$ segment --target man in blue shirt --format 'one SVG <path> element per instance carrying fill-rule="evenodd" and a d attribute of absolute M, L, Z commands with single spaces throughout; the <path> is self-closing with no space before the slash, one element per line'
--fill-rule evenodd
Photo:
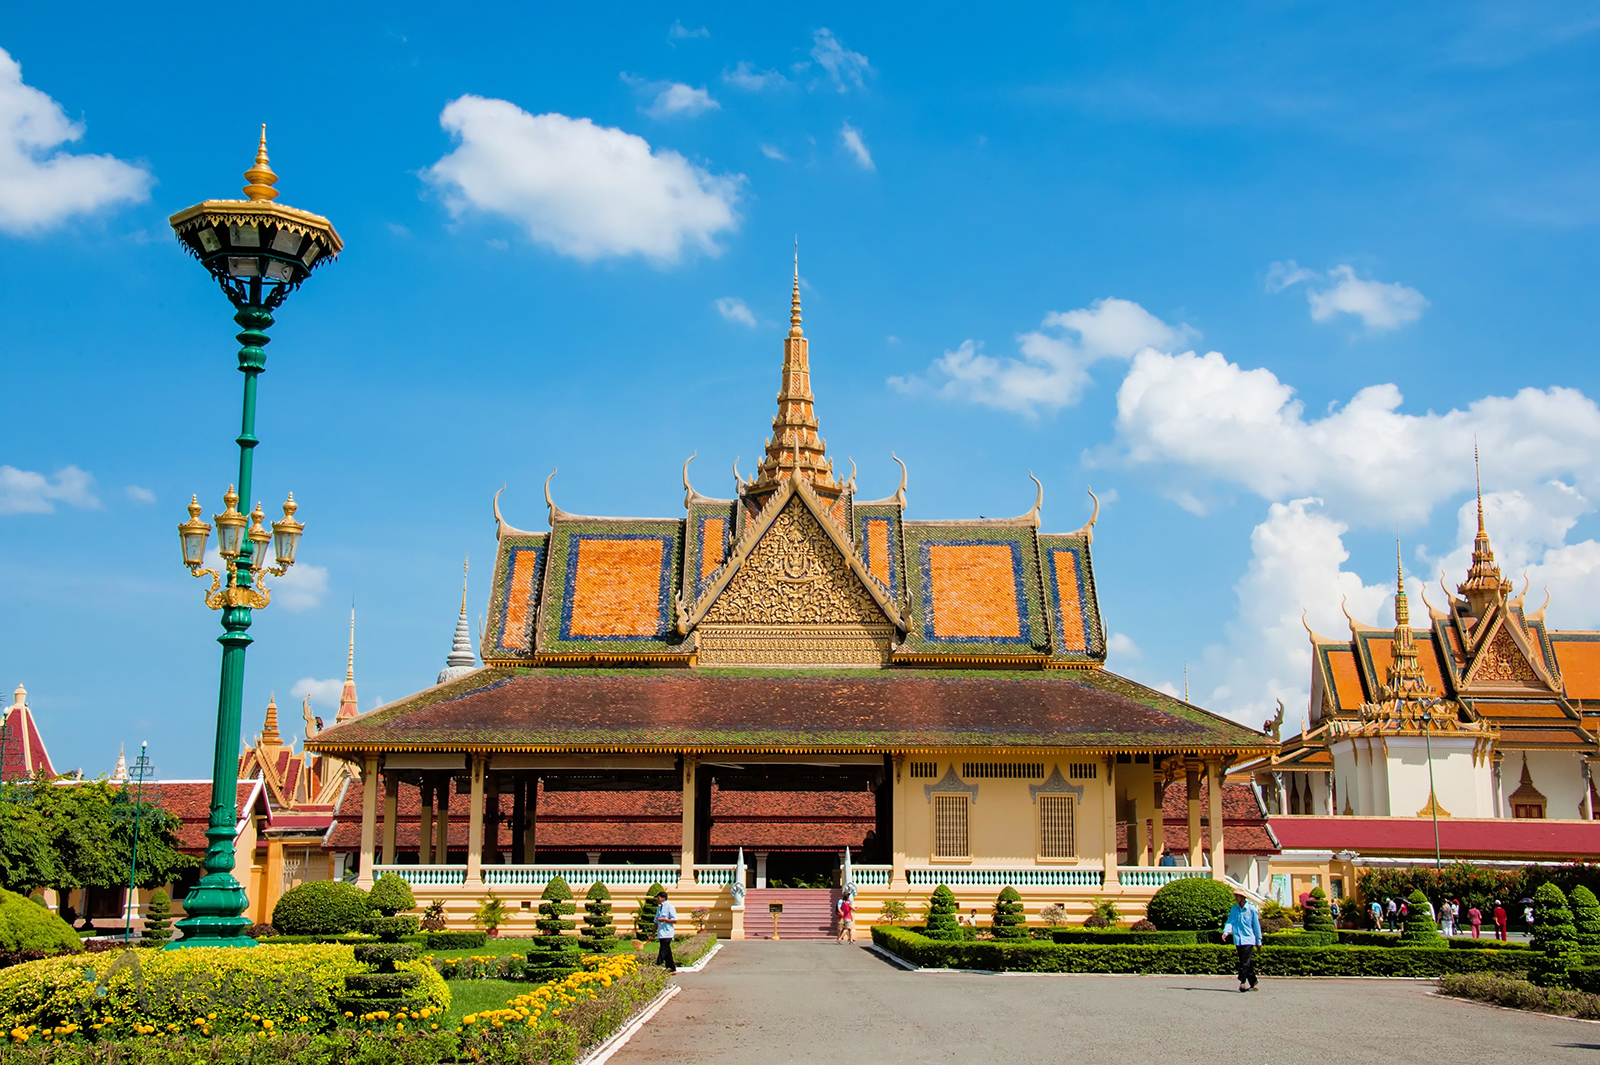
<path fill-rule="evenodd" d="M 667 892 L 663 890 L 657 896 L 658 907 L 656 913 L 656 935 L 658 942 L 658 953 L 657 964 L 671 972 L 676 973 L 676 967 L 672 952 L 672 947 L 675 936 L 675 923 L 679 917 L 675 908 L 668 900 Z"/>
<path fill-rule="evenodd" d="M 1234 892 L 1234 904 L 1229 913 L 1222 929 L 1223 940 L 1231 940 L 1237 948 L 1237 969 L 1241 992 L 1257 990 L 1257 982 L 1254 959 L 1254 950 L 1262 943 L 1262 932 L 1258 910 L 1242 890 Z"/>

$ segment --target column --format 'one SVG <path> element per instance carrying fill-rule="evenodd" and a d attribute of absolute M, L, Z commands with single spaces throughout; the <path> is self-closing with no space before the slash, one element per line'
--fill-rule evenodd
<path fill-rule="evenodd" d="M 756 862 L 755 885 L 756 889 L 765 889 L 767 885 L 767 872 L 768 852 L 753 852 Z"/>
<path fill-rule="evenodd" d="M 471 783 L 466 878 L 467 884 L 481 884 L 483 842 L 486 756 L 480 753 L 470 755 Z"/>
<path fill-rule="evenodd" d="M 376 830 L 377 796 L 376 792 L 378 775 L 377 755 L 368 755 L 365 760 L 362 773 L 363 803 L 360 853 L 357 884 L 365 888 L 371 888 L 373 881 L 374 853 Z"/>
<path fill-rule="evenodd" d="M 523 837 L 524 863 L 531 865 L 536 864 L 536 835 L 539 780 L 534 778 L 528 782 L 527 789 L 526 824 Z"/>
<path fill-rule="evenodd" d="M 696 798 L 696 778 L 697 758 L 686 753 L 683 757 L 682 784 L 682 828 L 679 885 L 693 884 L 695 879 L 694 862 L 695 858 Z"/>
<path fill-rule="evenodd" d="M 526 801 L 527 785 L 525 776 L 518 774 L 513 779 L 513 805 L 511 819 L 511 865 L 525 865 L 525 838 L 524 831 L 526 815 Z"/>
<path fill-rule="evenodd" d="M 905 823 L 909 802 L 901 787 L 901 779 L 904 766 L 904 755 L 896 754 L 893 758 L 893 778 L 891 798 L 891 875 L 890 888 L 896 890 L 906 890 L 908 886 L 906 870 L 906 830 Z M 759 886 L 765 887 L 765 855 L 762 854 L 758 868 Z"/>
<path fill-rule="evenodd" d="M 1117 833 L 1117 794 L 1115 780 L 1116 759 L 1114 754 L 1105 756 L 1104 762 L 1105 778 L 1102 791 L 1103 819 L 1103 886 L 1107 888 L 1119 887 Z"/>
<path fill-rule="evenodd" d="M 269 922 L 272 909 L 284 890 L 283 880 L 284 850 L 281 840 L 267 840 L 267 857 L 260 896 L 261 912 L 266 915 L 265 920 Z"/>
<path fill-rule="evenodd" d="M 500 837 L 501 812 L 499 784 L 499 774 L 486 773 L 485 785 L 486 799 L 484 834 L 484 853 L 490 864 L 501 864 Z"/>
<path fill-rule="evenodd" d="M 418 837 L 419 845 L 418 862 L 420 866 L 432 864 L 434 821 L 433 813 L 434 787 L 431 781 L 425 778 L 419 785 L 419 822 Z"/>
<path fill-rule="evenodd" d="M 397 818 L 399 781 L 397 777 L 386 772 L 384 776 L 384 818 L 382 864 L 393 865 L 396 861 Z"/>
<path fill-rule="evenodd" d="M 1152 844 L 1151 864 L 1159 866 L 1166 851 L 1164 817 L 1164 794 L 1165 786 L 1159 765 L 1153 765 L 1152 812 L 1151 826 Z"/>
<path fill-rule="evenodd" d="M 1130 791 L 1127 800 L 1127 856 L 1129 865 L 1143 866 L 1148 865 L 1148 849 L 1143 812 L 1137 796 Z"/>
<path fill-rule="evenodd" d="M 1188 846 L 1189 866 L 1194 867 L 1202 866 L 1201 802 L 1199 792 L 1199 768 L 1192 764 L 1186 767 Z"/>
<path fill-rule="evenodd" d="M 1212 761 L 1207 763 L 1209 802 L 1210 837 L 1211 841 L 1210 856 L 1213 879 L 1224 879 L 1224 818 L 1222 800 L 1222 788 L 1223 768 L 1220 761 Z"/>
<path fill-rule="evenodd" d="M 450 775 L 446 775 L 436 786 L 435 796 L 438 812 L 435 824 L 436 833 L 434 850 L 436 864 L 449 864 L 448 848 L 449 836 L 450 801 L 453 779 Z"/>

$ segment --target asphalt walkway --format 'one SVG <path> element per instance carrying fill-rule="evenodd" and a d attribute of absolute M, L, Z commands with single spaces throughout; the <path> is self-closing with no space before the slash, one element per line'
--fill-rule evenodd
<path fill-rule="evenodd" d="M 610 1060 L 617 1065 L 659 1063 L 922 1063 L 943 1061 L 1016 1065 L 1132 1061 L 1338 1065 L 1343 1063 L 1600 1062 L 1600 1024 L 1518 1013 L 1429 995 L 1432 984 L 1417 981 L 1288 979 L 1265 981 L 1260 992 L 1241 995 L 1230 978 L 1186 977 L 987 975 L 904 972 L 863 949 L 826 942 L 728 942 L 702 973 L 679 976 L 683 990 Z"/>

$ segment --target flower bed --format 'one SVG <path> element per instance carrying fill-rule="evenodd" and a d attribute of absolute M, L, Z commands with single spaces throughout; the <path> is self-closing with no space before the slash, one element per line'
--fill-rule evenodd
<path fill-rule="evenodd" d="M 680 967 L 692 966 L 709 952 L 717 944 L 717 937 L 711 933 L 702 933 L 686 939 L 675 940 L 672 949 L 674 963 Z"/>
<path fill-rule="evenodd" d="M 1593 1020 L 1600 1019 L 1600 995 L 1574 990 L 1541 987 L 1526 980 L 1488 973 L 1446 975 L 1441 982 L 1440 993 L 1512 1008 Z"/>
<path fill-rule="evenodd" d="M 1046 944 L 1033 941 L 1005 942 L 936 941 L 905 929 L 879 925 L 872 928 L 874 944 L 911 963 L 922 967 L 1031 972 L 1185 974 L 1233 974 L 1236 952 L 1230 945 L 1116 945 Z M 1435 977 L 1450 973 L 1488 971 L 1508 973 L 1527 969 L 1527 952 L 1485 950 L 1455 951 L 1445 948 L 1290 947 L 1264 946 L 1256 952 L 1258 972 L 1264 976 L 1344 976 Z"/>

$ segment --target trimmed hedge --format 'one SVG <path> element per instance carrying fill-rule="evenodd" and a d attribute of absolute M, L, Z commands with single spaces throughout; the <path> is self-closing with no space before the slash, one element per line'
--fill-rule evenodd
<path fill-rule="evenodd" d="M 1263 946 L 1279 946 L 1297 948 L 1329 947 L 1338 945 L 1339 937 L 1336 931 L 1329 930 L 1306 931 L 1302 930 L 1264 934 L 1263 939 Z"/>
<path fill-rule="evenodd" d="M 80 952 L 83 948 L 82 939 L 65 921 L 28 897 L 0 889 L 0 950 L 8 954 L 37 952 L 42 955 Z"/>
<path fill-rule="evenodd" d="M 901 928 L 879 925 L 872 928 L 874 944 L 911 963 L 922 967 L 1024 972 L 1174 974 L 1179 975 L 1231 975 L 1235 972 L 1236 949 L 1220 945 L 1105 946 L 1022 943 L 936 941 Z M 1425 948 L 1398 950 L 1351 947 L 1300 948 L 1265 946 L 1256 951 L 1257 970 L 1262 976 L 1317 976 L 1438 977 L 1452 972 L 1521 972 L 1527 968 L 1527 954 L 1487 950 L 1471 951 Z"/>
<path fill-rule="evenodd" d="M 1156 892 L 1146 909 L 1146 917 L 1162 930 L 1208 930 L 1220 928 L 1233 906 L 1233 891 L 1224 882 L 1207 878 L 1193 877 L 1170 881 Z"/>
<path fill-rule="evenodd" d="M 372 910 L 368 893 L 353 884 L 342 881 L 310 881 L 293 888 L 283 894 L 274 907 L 271 924 L 286 936 L 301 935 L 324 936 L 340 935 L 356 930 Z"/>
<path fill-rule="evenodd" d="M 1127 944 L 1163 945 L 1193 945 L 1199 942 L 1198 932 L 1187 930 L 1138 932 L 1120 929 L 1057 928 L 1049 930 L 1048 938 L 1059 944 L 1095 944 L 1104 945 Z"/>
<path fill-rule="evenodd" d="M 488 937 L 486 933 L 481 931 L 469 932 L 435 932 L 423 933 L 422 944 L 427 950 L 473 949 L 485 946 Z"/>

